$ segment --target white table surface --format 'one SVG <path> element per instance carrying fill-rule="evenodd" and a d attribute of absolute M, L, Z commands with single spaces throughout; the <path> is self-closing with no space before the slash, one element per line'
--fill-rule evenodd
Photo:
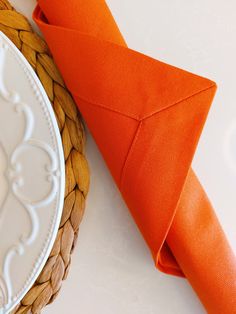
<path fill-rule="evenodd" d="M 236 253 L 236 84 L 236 0 L 200 0 L 196 1 L 178 0 L 167 1 L 155 0 L 107 0 L 109 5 L 130 47 L 151 56 L 210 78 L 216 81 L 219 88 L 194 160 L 194 168 L 199 176 L 213 204 L 231 243 Z M 71 272 L 68 279 L 64 284 L 61 292 L 55 303 L 47 308 L 43 313 L 117 314 L 154 314 L 158 313 L 171 314 L 196 314 L 205 313 L 203 308 L 186 280 L 164 275 L 155 269 L 148 250 L 128 212 L 93 140 L 88 133 L 87 155 L 91 169 L 91 186 L 84 219 L 81 227 L 78 245 L 73 256 Z M 12 0 L 12 3 L 30 18 L 35 0 Z"/>

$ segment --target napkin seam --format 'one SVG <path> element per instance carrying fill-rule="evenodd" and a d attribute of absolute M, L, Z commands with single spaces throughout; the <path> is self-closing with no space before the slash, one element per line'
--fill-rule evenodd
<path fill-rule="evenodd" d="M 71 88 L 72 94 L 74 97 L 91 105 L 91 106 L 98 107 L 99 107 L 105 110 L 113 112 L 134 120 L 139 122 L 142 121 L 142 117 L 141 119 L 137 116 L 136 115 L 132 115 L 129 113 L 126 114 L 121 111 L 111 108 L 109 108 L 103 104 L 96 102 L 92 100 L 88 99 L 85 97 L 81 96 L 76 93 L 72 91 L 72 89 Z"/>
<path fill-rule="evenodd" d="M 140 121 L 138 125 L 134 136 L 129 149 L 123 165 L 121 172 L 120 180 L 119 181 L 120 188 L 122 191 L 123 181 L 124 177 L 126 169 L 127 169 L 129 157 L 131 154 L 134 148 L 135 144 L 136 143 L 138 138 L 139 138 L 139 134 L 141 129 L 142 123 L 142 121 Z"/>
<path fill-rule="evenodd" d="M 139 122 L 143 121 L 152 117 L 157 114 L 174 106 L 179 104 L 180 103 L 189 99 L 192 97 L 196 96 L 209 90 L 212 88 L 216 87 L 216 85 L 213 81 L 212 84 L 206 88 L 196 92 L 189 96 L 185 97 L 180 100 L 177 101 L 172 104 L 168 105 L 165 107 L 158 110 L 158 109 L 150 114 L 141 118 L 139 117 L 141 116 L 130 114 L 132 113 L 127 113 L 127 114 L 123 112 L 113 108 L 110 108 L 105 105 L 95 101 L 79 95 L 79 94 L 72 91 L 72 93 L 74 96 L 82 101 L 86 102 L 95 107 L 99 107 L 105 110 L 113 112 L 129 118 Z"/>
<path fill-rule="evenodd" d="M 213 81 L 212 84 L 206 88 L 196 92 L 189 96 L 183 98 L 170 105 L 168 105 L 165 107 L 157 111 L 155 111 L 145 117 L 140 120 L 143 121 L 150 118 L 159 113 L 163 111 L 167 110 L 172 107 L 179 104 L 184 101 L 186 101 L 192 97 L 194 97 L 211 89 L 216 87 L 216 85 Z"/>
<path fill-rule="evenodd" d="M 120 183 L 119 181 L 120 185 L 121 190 L 122 190 L 124 181 L 125 173 L 128 166 L 129 159 L 132 152 L 139 137 L 140 132 L 142 124 L 144 121 L 163 111 L 168 110 L 172 107 L 181 103 L 191 98 L 192 97 L 194 97 L 211 89 L 216 88 L 216 84 L 213 82 L 212 81 L 212 85 L 195 93 L 190 96 L 186 97 L 179 101 L 178 101 L 171 105 L 153 113 L 146 117 L 139 120 L 139 123 L 133 139 L 131 144 L 127 155 L 124 162 L 124 165 L 121 172 Z"/>

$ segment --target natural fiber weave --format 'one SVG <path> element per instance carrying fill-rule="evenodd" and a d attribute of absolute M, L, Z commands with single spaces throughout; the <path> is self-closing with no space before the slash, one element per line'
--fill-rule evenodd
<path fill-rule="evenodd" d="M 63 80 L 54 63 L 46 44 L 33 30 L 26 18 L 14 10 L 14 9 L 7 0 L 0 0 L 0 30 L 7 35 L 24 55 L 34 69 L 42 83 L 51 102 L 56 115 L 62 139 L 64 150 L 66 169 L 66 178 L 65 201 L 63 213 L 60 225 L 55 243 L 48 260 L 43 270 L 34 285 L 14 311 L 14 313 L 21 314 L 40 313 L 43 307 L 52 302 L 58 294 L 63 280 L 65 280 L 67 276 L 71 260 L 71 254 L 75 245 L 78 234 L 80 222 L 83 216 L 85 204 L 85 199 L 88 192 L 89 182 L 89 174 L 87 161 L 84 156 L 85 138 L 83 126 L 75 104 L 70 94 L 65 87 Z"/>

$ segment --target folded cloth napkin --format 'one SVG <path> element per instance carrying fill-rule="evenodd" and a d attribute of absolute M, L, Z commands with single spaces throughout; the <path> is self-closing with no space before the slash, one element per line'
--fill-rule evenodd
<path fill-rule="evenodd" d="M 104 0 L 40 0 L 34 14 L 34 18 L 44 35 L 67 84 L 79 107 L 136 222 L 150 248 L 157 267 L 164 272 L 181 276 L 186 276 L 209 313 L 236 313 L 236 260 L 205 193 L 191 167 L 192 159 L 216 89 L 215 83 L 209 80 L 153 59 L 128 48 Z"/>

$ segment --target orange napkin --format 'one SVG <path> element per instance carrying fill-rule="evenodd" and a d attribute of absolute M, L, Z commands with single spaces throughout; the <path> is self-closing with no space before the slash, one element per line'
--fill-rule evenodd
<path fill-rule="evenodd" d="M 127 48 L 124 40 L 104 0 L 69 0 L 65 1 L 51 0 L 40 0 L 34 14 L 35 20 L 43 32 L 66 83 L 73 95 L 136 222 L 149 246 L 158 268 L 163 271 L 175 275 L 186 276 L 209 313 L 236 313 L 236 260 L 203 189 L 191 168 L 193 156 L 216 89 L 215 83 L 209 80 L 153 59 Z"/>

